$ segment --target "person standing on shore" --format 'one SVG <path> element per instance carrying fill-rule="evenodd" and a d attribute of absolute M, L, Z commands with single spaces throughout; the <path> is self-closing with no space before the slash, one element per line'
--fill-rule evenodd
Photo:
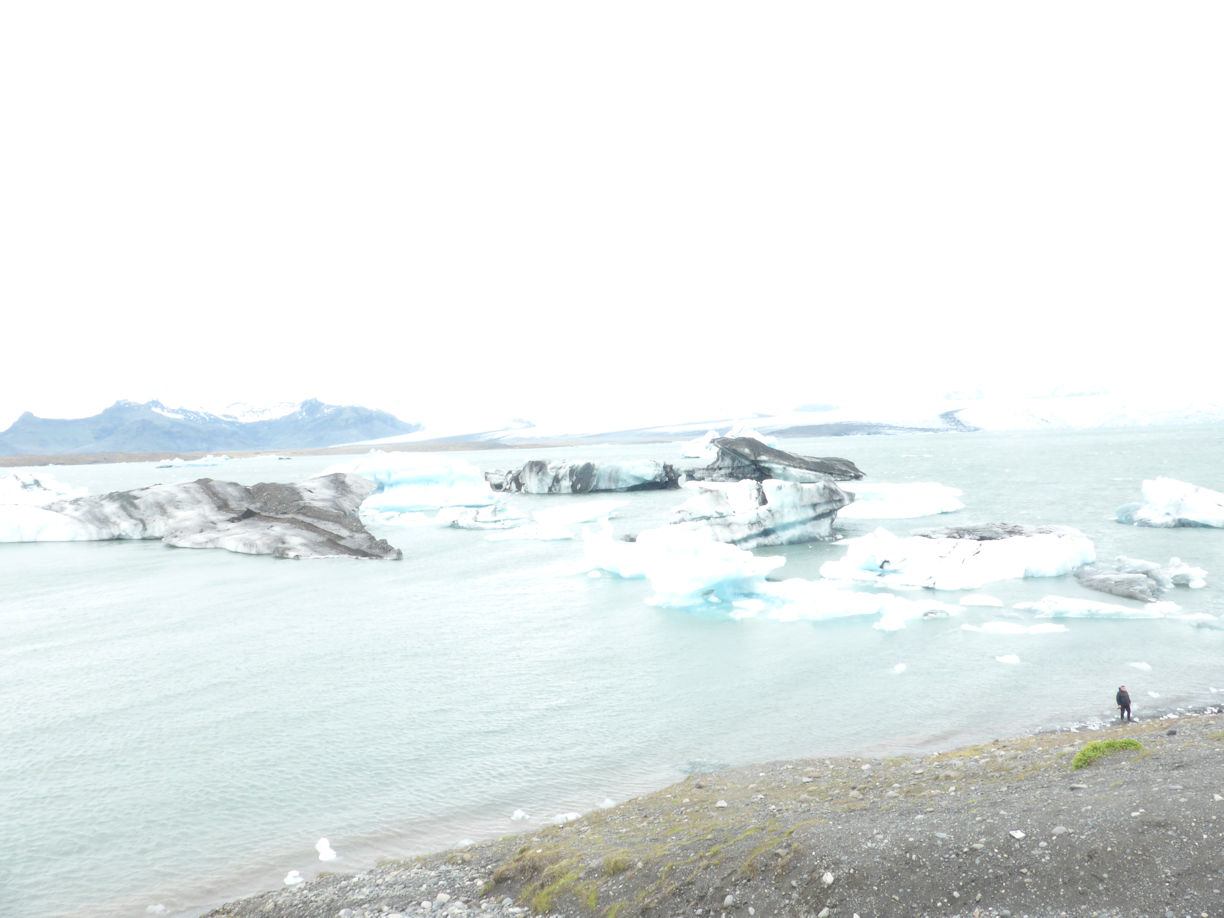
<path fill-rule="evenodd" d="M 1116 704 L 1118 705 L 1120 713 L 1120 719 L 1127 721 L 1131 721 L 1131 702 L 1130 697 L 1125 685 L 1121 685 L 1116 694 Z"/>

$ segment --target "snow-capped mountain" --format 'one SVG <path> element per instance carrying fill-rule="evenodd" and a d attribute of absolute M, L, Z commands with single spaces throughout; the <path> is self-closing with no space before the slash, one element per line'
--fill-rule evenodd
<path fill-rule="evenodd" d="M 0 434 L 0 455 L 53 455 L 116 452 L 211 452 L 229 450 L 306 449 L 408 434 L 418 429 L 420 425 L 404 422 L 388 413 L 362 407 L 329 405 L 310 399 L 284 411 L 282 405 L 273 410 L 220 415 L 198 410 L 168 408 L 157 401 L 142 403 L 120 401 L 93 417 L 74 419 L 42 419 L 26 411 L 8 430 Z"/>

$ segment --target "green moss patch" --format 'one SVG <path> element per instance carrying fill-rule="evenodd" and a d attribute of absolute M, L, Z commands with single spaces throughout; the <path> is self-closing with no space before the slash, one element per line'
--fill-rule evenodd
<path fill-rule="evenodd" d="M 1081 749 L 1075 756 L 1070 766 L 1074 770 L 1084 768 L 1103 756 L 1126 750 L 1144 750 L 1142 744 L 1134 739 L 1126 738 L 1092 742 Z"/>

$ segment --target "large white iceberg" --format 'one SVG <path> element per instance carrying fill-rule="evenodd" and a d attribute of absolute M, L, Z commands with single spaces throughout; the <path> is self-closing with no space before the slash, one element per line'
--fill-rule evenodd
<path fill-rule="evenodd" d="M 437 454 L 371 451 L 367 456 L 329 469 L 327 473 L 340 472 L 359 475 L 377 484 L 377 491 L 362 503 L 361 512 L 392 522 L 401 514 L 414 514 L 449 507 L 479 507 L 493 504 L 497 499 L 481 471 L 472 463 L 456 457 Z"/>
<path fill-rule="evenodd" d="M 1224 527 L 1224 493 L 1200 487 L 1170 478 L 1162 477 L 1142 482 L 1143 502 L 1123 505 L 1116 510 L 1116 518 L 1120 522 L 1141 526 L 1165 528 L 1197 526 L 1219 528 Z"/>
<path fill-rule="evenodd" d="M 733 482 L 686 482 L 683 486 L 691 496 L 674 511 L 677 520 L 670 527 L 703 532 L 715 539 L 745 548 L 791 544 L 833 538 L 832 528 L 837 512 L 851 500 L 833 481 L 806 483 L 768 479 L 761 482 L 747 479 Z"/>
<path fill-rule="evenodd" d="M 828 562 L 821 566 L 821 575 L 830 579 L 875 582 L 891 587 L 951 590 L 977 589 L 991 582 L 1013 579 L 1060 576 L 1096 559 L 1092 541 L 1077 530 L 1066 527 L 1045 527 L 1029 529 L 1012 527 L 1022 534 L 986 539 L 918 536 L 900 537 L 883 528 L 863 537 L 847 540 L 847 552 L 841 560 Z"/>
<path fill-rule="evenodd" d="M 867 483 L 860 480 L 841 484 L 842 489 L 854 495 L 854 502 L 840 511 L 839 516 L 843 519 L 905 519 L 954 512 L 964 509 L 962 490 L 933 482 L 893 483 Z"/>
<path fill-rule="evenodd" d="M 956 613 L 957 607 L 932 601 L 907 599 L 885 591 L 866 590 L 825 581 L 796 578 L 774 581 L 768 576 L 785 563 L 782 557 L 758 557 L 749 551 L 712 539 L 703 532 L 674 527 L 647 530 L 634 541 L 615 540 L 607 526 L 586 533 L 585 544 L 588 566 L 627 578 L 646 578 L 654 591 L 648 601 L 651 605 L 695 609 L 717 607 L 732 618 L 762 617 L 782 621 L 820 621 L 854 617 L 875 618 L 874 628 L 895 631 L 911 620 Z"/>

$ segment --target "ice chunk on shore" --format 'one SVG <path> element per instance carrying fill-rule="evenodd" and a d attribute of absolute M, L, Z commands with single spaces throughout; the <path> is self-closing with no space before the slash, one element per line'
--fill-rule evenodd
<path fill-rule="evenodd" d="M 467 460 L 438 454 L 398 453 L 371 451 L 366 457 L 328 469 L 328 473 L 338 471 L 360 475 L 374 482 L 379 489 L 364 501 L 361 508 L 363 513 L 374 514 L 387 521 L 394 521 L 395 516 L 437 510 L 447 507 L 478 507 L 494 504 L 496 497 L 481 471 Z"/>
<path fill-rule="evenodd" d="M 825 562 L 820 574 L 831 579 L 885 583 L 889 586 L 946 590 L 977 589 L 988 583 L 1011 579 L 1060 576 L 1096 559 L 1092 541 L 1076 530 L 1066 527 L 1047 527 L 1029 529 L 1014 527 L 1019 534 L 986 539 L 916 536 L 898 537 L 883 527 L 868 535 L 846 541 L 847 553 L 840 561 Z"/>
<path fill-rule="evenodd" d="M 1143 502 L 1123 505 L 1116 510 L 1116 518 L 1119 522 L 1141 526 L 1164 528 L 1197 526 L 1219 528 L 1224 527 L 1224 494 L 1173 479 L 1161 477 L 1142 482 Z"/>
<path fill-rule="evenodd" d="M 283 881 L 284 885 L 296 885 L 304 882 L 304 879 L 298 870 L 290 870 L 285 876 Z"/>
<path fill-rule="evenodd" d="M 932 482 L 894 483 L 880 483 L 872 484 L 861 481 L 842 483 L 841 489 L 854 494 L 855 502 L 839 510 L 839 518 L 868 520 L 883 519 L 905 519 L 954 512 L 965 508 L 960 498 L 964 493 L 959 489 Z"/>
<path fill-rule="evenodd" d="M 321 861 L 328 861 L 335 860 L 338 856 L 336 851 L 331 847 L 327 837 L 322 837 L 316 843 L 315 847 L 318 853 L 318 859 Z"/>

